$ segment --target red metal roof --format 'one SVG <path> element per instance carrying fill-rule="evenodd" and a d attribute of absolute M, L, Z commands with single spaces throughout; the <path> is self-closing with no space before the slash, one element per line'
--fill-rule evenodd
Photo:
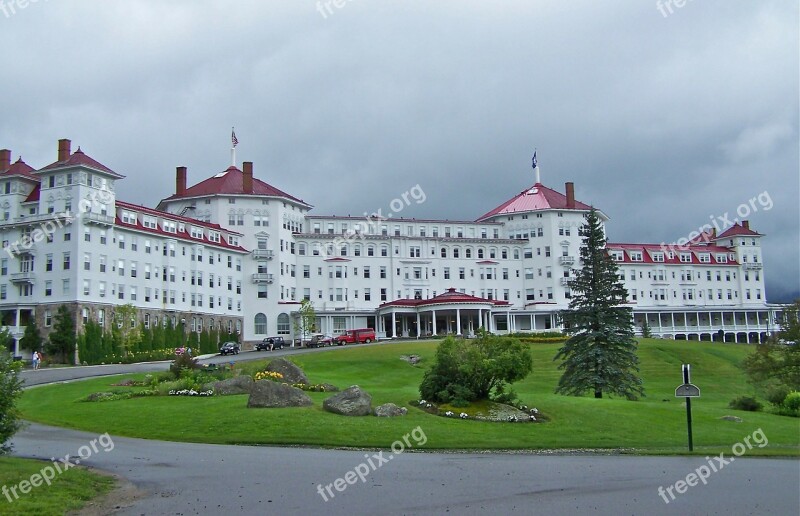
<path fill-rule="evenodd" d="M 567 208 L 567 197 L 563 194 L 537 183 L 489 212 L 478 218 L 478 222 L 496 215 L 509 214 L 536 210 L 561 209 L 590 210 L 590 206 L 576 200 L 574 208 Z"/>
<path fill-rule="evenodd" d="M 174 194 L 165 200 L 172 200 L 190 197 L 197 197 L 215 195 L 262 195 L 286 198 L 304 205 L 309 206 L 309 204 L 278 189 L 254 177 L 253 180 L 253 189 L 252 193 L 245 193 L 243 186 L 243 172 L 234 166 L 228 167 L 228 169 L 186 189 L 182 195 Z"/>
<path fill-rule="evenodd" d="M 42 172 L 55 169 L 70 167 L 76 167 L 80 166 L 90 168 L 113 175 L 116 179 L 125 177 L 119 174 L 85 154 L 79 147 L 68 159 L 55 162 L 39 170 L 38 172 Z"/>
<path fill-rule="evenodd" d="M 119 200 L 115 200 L 116 207 L 126 208 L 146 213 L 149 215 L 166 218 L 170 220 L 189 223 L 195 225 L 206 227 L 222 231 L 237 236 L 242 236 L 242 234 L 222 227 L 219 224 L 207 222 L 192 218 L 170 213 L 155 209 L 127 202 Z"/>
<path fill-rule="evenodd" d="M 682 246 L 662 244 L 607 243 L 606 250 L 642 251 L 642 261 L 632 261 L 628 252 L 623 253 L 623 260 L 615 263 L 630 264 L 656 264 L 679 265 L 707 265 L 734 266 L 739 264 L 736 260 L 731 259 L 729 255 L 734 252 L 729 248 L 713 245 L 690 245 Z M 664 260 L 657 262 L 652 259 L 653 252 L 664 252 Z M 680 253 L 691 253 L 692 262 L 681 262 Z M 710 254 L 710 262 L 700 262 L 698 254 Z M 717 262 L 716 253 L 723 254 L 727 257 L 727 262 Z M 668 251 L 674 251 L 673 258 L 669 258 Z"/>
<path fill-rule="evenodd" d="M 738 223 L 735 223 L 733 226 L 721 234 L 716 238 L 717 240 L 737 236 L 762 236 L 762 235 L 750 229 L 745 227 Z"/>
<path fill-rule="evenodd" d="M 381 304 L 380 307 L 402 306 L 409 307 L 413 307 L 435 305 L 459 303 L 480 304 L 490 304 L 498 306 L 507 306 L 510 302 L 498 300 L 491 300 L 457 292 L 455 288 L 450 288 L 443 293 L 429 299 L 401 299 Z"/>
<path fill-rule="evenodd" d="M 186 230 L 173 233 L 164 231 L 159 225 L 155 229 L 143 226 L 141 219 L 137 218 L 137 222 L 134 224 L 123 222 L 120 216 L 115 217 L 115 225 L 120 227 L 132 229 L 143 232 L 183 241 L 187 241 L 191 243 L 199 243 L 206 246 L 238 251 L 245 253 L 248 252 L 244 247 L 230 245 L 225 238 L 221 238 L 219 242 L 214 242 L 208 239 L 208 234 L 204 233 L 203 238 L 195 238 Z"/>
<path fill-rule="evenodd" d="M 20 157 L 15 163 L 11 164 L 9 168 L 1 174 L 3 177 L 14 176 L 21 176 L 38 182 L 40 179 L 32 173 L 36 170 L 34 168 L 26 164 Z"/>
<path fill-rule="evenodd" d="M 28 196 L 23 202 L 27 203 L 28 202 L 38 202 L 40 198 L 40 183 L 37 183 L 31 192 Z"/>

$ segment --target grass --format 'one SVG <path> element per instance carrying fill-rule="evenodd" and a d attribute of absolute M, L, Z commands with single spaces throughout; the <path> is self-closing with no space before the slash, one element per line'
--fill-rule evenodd
<path fill-rule="evenodd" d="M 763 412 L 744 412 L 727 408 L 731 399 L 753 392 L 738 364 L 753 348 L 745 345 L 670 341 L 647 339 L 640 346 L 641 372 L 647 396 L 638 402 L 553 395 L 560 373 L 552 359 L 560 344 L 531 344 L 535 370 L 527 379 L 514 385 L 522 403 L 537 408 L 551 420 L 545 424 L 493 423 L 450 419 L 427 414 L 408 403 L 419 397 L 417 389 L 426 367 L 432 363 L 436 342 L 400 343 L 295 356 L 290 358 L 305 370 L 312 383 L 328 382 L 343 388 L 357 383 L 373 396 L 373 406 L 389 402 L 410 408 L 407 416 L 398 418 L 347 418 L 322 411 L 322 402 L 330 393 L 308 393 L 315 403 L 312 407 L 279 409 L 246 409 L 247 395 L 208 398 L 154 397 L 96 403 L 78 402 L 89 393 L 106 390 L 120 378 L 103 378 L 26 390 L 19 404 L 25 419 L 93 432 L 153 439 L 209 443 L 303 445 L 339 447 L 386 447 L 419 425 L 427 435 L 426 449 L 620 449 L 634 453 L 677 454 L 687 452 L 686 418 L 683 400 L 674 397 L 675 388 L 681 383 L 680 364 L 692 363 L 692 381 L 701 388 L 702 397 L 693 402 L 694 453 L 701 455 L 731 451 L 731 446 L 761 428 L 769 440 L 769 446 L 748 450 L 748 455 L 800 456 L 800 419 Z M 398 357 L 418 353 L 423 359 L 416 368 Z M 735 415 L 745 420 L 740 424 L 719 419 L 725 415 Z M 253 363 L 244 366 L 253 371 Z"/>
<path fill-rule="evenodd" d="M 0 515 L 59 515 L 79 509 L 88 501 L 111 490 L 115 481 L 110 477 L 94 473 L 84 469 L 71 468 L 61 474 L 55 476 L 50 485 L 44 484 L 33 488 L 26 494 L 22 494 L 17 488 L 18 499 L 9 491 L 11 503 L 5 495 L 0 495 Z M 50 461 L 44 461 L 6 457 L 0 457 L 0 485 L 10 488 L 17 485 L 22 481 L 30 481 L 32 475 L 37 474 L 46 466 L 51 465 Z"/>

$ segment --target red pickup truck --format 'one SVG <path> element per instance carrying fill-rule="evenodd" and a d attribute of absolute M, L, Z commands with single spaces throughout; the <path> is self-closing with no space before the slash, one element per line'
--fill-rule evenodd
<path fill-rule="evenodd" d="M 376 337 L 374 329 L 370 328 L 366 328 L 360 329 L 347 330 L 337 338 L 338 345 L 344 345 L 354 343 L 369 343 L 375 340 Z"/>

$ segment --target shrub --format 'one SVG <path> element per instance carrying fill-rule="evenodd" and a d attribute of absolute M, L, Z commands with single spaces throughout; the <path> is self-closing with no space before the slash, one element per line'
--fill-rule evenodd
<path fill-rule="evenodd" d="M 420 388 L 420 393 L 423 398 L 445 403 L 473 401 L 489 398 L 497 388 L 501 394 L 505 385 L 525 378 L 532 369 L 532 360 L 530 350 L 517 339 L 505 337 L 490 336 L 484 332 L 476 339 L 465 340 L 448 337 L 438 345 L 433 365 L 424 375 Z"/>
<path fill-rule="evenodd" d="M 759 411 L 764 407 L 761 403 L 753 397 L 747 396 L 741 396 L 736 398 L 729 403 L 729 407 L 737 410 L 750 411 Z"/>
<path fill-rule="evenodd" d="M 11 451 L 11 446 L 8 442 L 21 426 L 19 414 L 15 404 L 22 391 L 22 382 L 18 377 L 21 366 L 21 362 L 14 362 L 10 354 L 3 349 L 0 353 L 0 455 Z M 0 333 L 7 334 L 7 330 L 3 329 Z"/>
<path fill-rule="evenodd" d="M 783 406 L 788 410 L 795 413 L 800 412 L 800 392 L 795 391 L 788 393 L 783 402 Z"/>
<path fill-rule="evenodd" d="M 170 371 L 174 377 L 174 378 L 179 379 L 186 375 L 191 375 L 192 371 L 200 367 L 196 359 L 186 353 L 177 356 L 170 366 Z"/>
<path fill-rule="evenodd" d="M 789 388 L 784 385 L 772 385 L 767 388 L 765 396 L 768 401 L 774 406 L 778 408 L 782 407 L 784 402 L 786 398 L 791 392 Z"/>

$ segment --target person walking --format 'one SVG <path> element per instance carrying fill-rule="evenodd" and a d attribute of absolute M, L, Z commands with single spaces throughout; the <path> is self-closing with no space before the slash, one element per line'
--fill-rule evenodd
<path fill-rule="evenodd" d="M 38 370 L 41 358 L 38 352 L 39 351 L 34 351 L 32 357 L 32 365 L 34 370 Z"/>

